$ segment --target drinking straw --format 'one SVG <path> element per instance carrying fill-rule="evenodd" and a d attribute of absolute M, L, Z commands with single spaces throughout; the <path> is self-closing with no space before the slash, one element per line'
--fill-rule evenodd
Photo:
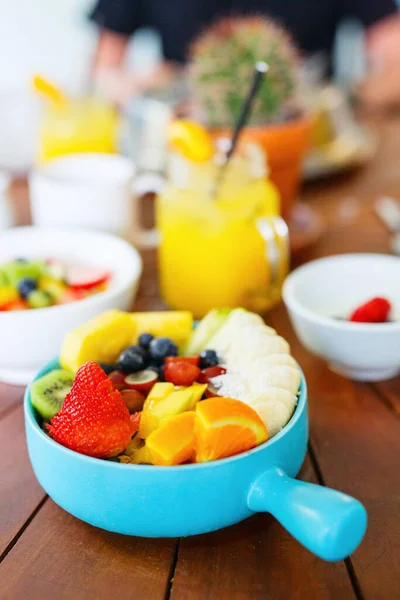
<path fill-rule="evenodd" d="M 262 60 L 256 63 L 250 88 L 245 98 L 236 124 L 232 136 L 229 149 L 226 155 L 224 162 L 218 171 L 213 192 L 213 196 L 215 196 L 224 175 L 227 166 L 235 150 L 242 131 L 247 122 L 253 106 L 254 101 L 260 88 L 260 86 L 263 76 L 268 72 L 269 68 L 268 64 Z"/>

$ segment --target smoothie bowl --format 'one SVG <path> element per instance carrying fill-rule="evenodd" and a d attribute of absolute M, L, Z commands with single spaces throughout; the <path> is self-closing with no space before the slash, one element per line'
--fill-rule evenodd
<path fill-rule="evenodd" d="M 307 450 L 308 433 L 306 384 L 303 376 L 290 355 L 288 345 L 256 315 L 237 309 L 233 311 L 212 311 L 190 336 L 191 318 L 188 313 L 122 313 L 111 311 L 68 335 L 62 345 L 60 358 L 49 363 L 38 375 L 25 394 L 25 419 L 29 454 L 37 479 L 55 502 L 75 516 L 93 525 L 118 533 L 149 537 L 189 536 L 216 530 L 238 522 L 257 512 L 271 512 L 289 532 L 314 553 L 326 560 L 339 560 L 350 554 L 360 543 L 366 529 L 366 512 L 362 505 L 351 497 L 329 489 L 293 479 L 299 471 Z M 259 362 L 255 367 L 250 360 L 243 369 L 239 363 L 238 348 L 250 359 L 252 341 L 256 336 Z M 103 342 L 111 333 L 114 337 L 113 358 Z"/>
<path fill-rule="evenodd" d="M 27 384 L 42 365 L 59 352 L 60 345 L 67 332 L 96 315 L 110 308 L 128 309 L 134 298 L 142 269 L 141 260 L 136 250 L 127 243 L 111 235 L 83 230 L 55 229 L 42 229 L 34 227 L 22 227 L 5 231 L 0 238 L 0 327 L 1 333 L 0 356 L 0 379 L 14 384 Z"/>

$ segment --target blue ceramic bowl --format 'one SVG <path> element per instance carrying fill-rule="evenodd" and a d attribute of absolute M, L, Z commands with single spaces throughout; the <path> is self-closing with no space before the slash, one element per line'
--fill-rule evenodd
<path fill-rule="evenodd" d="M 310 550 L 325 560 L 339 560 L 349 555 L 359 544 L 365 532 L 367 519 L 364 507 L 355 499 L 330 489 L 293 479 L 299 471 L 307 451 L 308 427 L 306 382 L 302 379 L 298 404 L 290 421 L 281 432 L 261 446 L 234 457 L 208 463 L 167 467 L 121 464 L 88 457 L 70 450 L 53 441 L 41 429 L 30 401 L 29 387 L 25 395 L 25 421 L 29 454 L 34 471 L 42 487 L 57 504 L 76 517 L 88 523 L 107 530 L 124 534 L 148 537 L 173 537 L 194 535 L 212 531 L 234 524 L 258 512 L 271 512 L 291 534 Z M 59 367 L 58 360 L 53 360 L 38 374 L 37 378 Z"/>

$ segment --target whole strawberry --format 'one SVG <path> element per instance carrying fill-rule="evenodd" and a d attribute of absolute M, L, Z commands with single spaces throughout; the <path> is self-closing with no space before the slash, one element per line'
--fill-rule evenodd
<path fill-rule="evenodd" d="M 135 423 L 131 421 L 129 413 L 119 391 L 115 390 L 111 381 L 96 362 L 87 362 L 79 368 L 70 392 L 66 396 L 61 410 L 51 420 L 51 424 L 47 425 L 50 435 L 54 440 L 72 450 L 92 457 L 103 458 L 115 456 L 122 452 L 129 444 L 133 434 L 137 428 Z"/>
<path fill-rule="evenodd" d="M 391 304 L 387 299 L 380 297 L 375 297 L 357 308 L 351 315 L 349 320 L 353 322 L 376 323 L 387 322 L 391 308 Z"/>

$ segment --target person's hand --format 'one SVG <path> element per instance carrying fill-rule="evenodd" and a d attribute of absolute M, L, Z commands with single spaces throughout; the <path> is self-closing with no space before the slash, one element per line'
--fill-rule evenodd
<path fill-rule="evenodd" d="M 144 74 L 138 73 L 133 73 L 120 68 L 98 67 L 93 75 L 95 89 L 98 91 L 110 101 L 118 106 L 124 106 L 134 97 L 149 91 L 154 91 L 158 89 L 163 89 L 171 83 L 176 75 L 176 68 L 168 63 L 161 63 L 149 72 Z"/>
<path fill-rule="evenodd" d="M 400 106 L 400 14 L 396 14 L 373 26 L 367 34 L 367 54 L 370 65 L 370 74 L 358 89 L 358 99 L 368 108 L 381 110 L 394 108 Z"/>
<path fill-rule="evenodd" d="M 400 64 L 388 65 L 382 68 L 381 72 L 371 75 L 359 86 L 358 90 L 357 97 L 367 109 L 383 111 L 388 110 L 395 109 L 400 107 Z"/>
<path fill-rule="evenodd" d="M 126 70 L 124 63 L 129 37 L 107 30 L 101 30 L 93 62 L 92 77 L 95 90 L 114 104 L 118 106 L 124 106 L 133 97 L 145 92 L 164 88 L 171 82 L 176 75 L 178 67 L 170 63 L 164 62 L 157 65 L 148 73 L 133 73 Z"/>

